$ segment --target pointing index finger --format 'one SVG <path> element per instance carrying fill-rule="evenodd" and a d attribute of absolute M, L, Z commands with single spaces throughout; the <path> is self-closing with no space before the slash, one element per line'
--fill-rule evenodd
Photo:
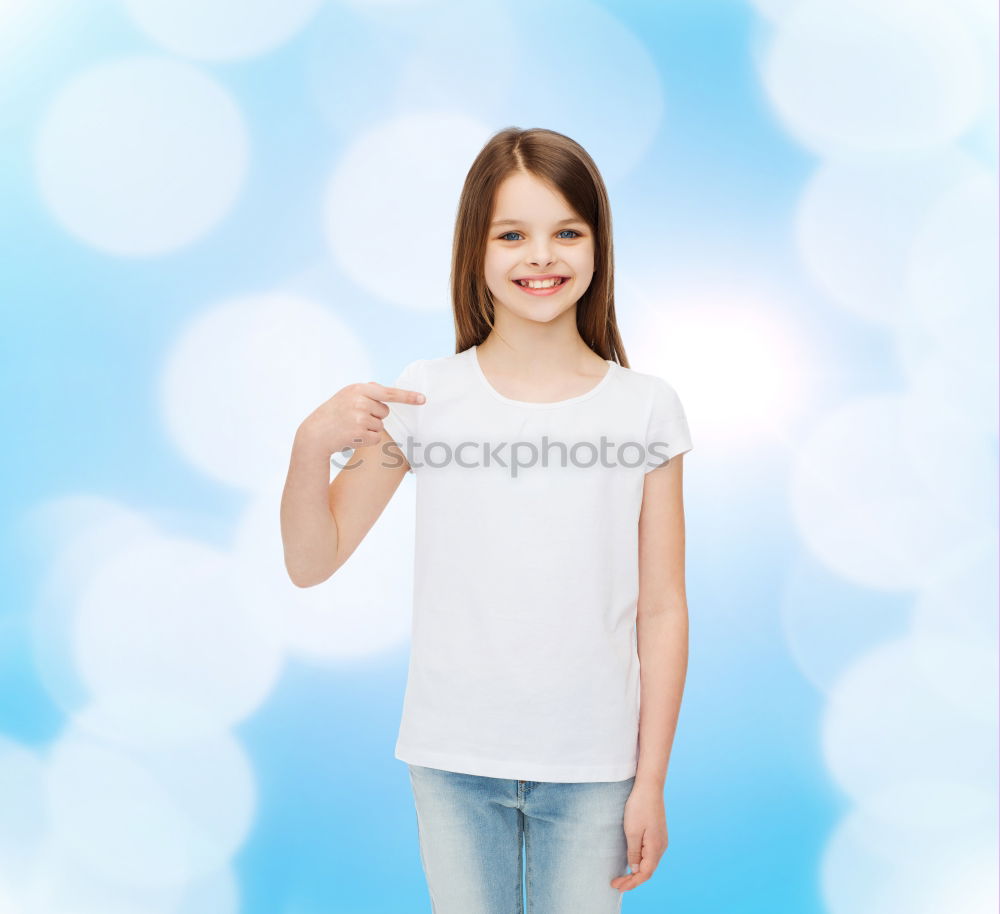
<path fill-rule="evenodd" d="M 390 387 L 382 385 L 376 383 L 377 393 L 377 399 L 387 402 L 393 402 L 417 404 L 421 404 L 425 402 L 425 396 L 420 392 L 402 388 Z"/>

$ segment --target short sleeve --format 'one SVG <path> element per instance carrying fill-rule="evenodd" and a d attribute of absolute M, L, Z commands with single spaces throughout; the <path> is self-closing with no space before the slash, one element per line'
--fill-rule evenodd
<path fill-rule="evenodd" d="M 388 402 L 389 414 L 382 420 L 385 430 L 406 455 L 412 454 L 412 449 L 407 446 L 408 439 L 415 440 L 418 434 L 419 411 L 424 408 L 423 404 Z M 426 393 L 424 389 L 424 360 L 416 360 L 406 366 L 390 386 Z M 414 472 L 411 465 L 409 472 Z"/>
<path fill-rule="evenodd" d="M 648 473 L 669 462 L 673 457 L 691 450 L 692 444 L 686 415 L 679 397 L 673 387 L 661 378 L 654 378 L 646 438 L 646 459 L 644 472 Z"/>

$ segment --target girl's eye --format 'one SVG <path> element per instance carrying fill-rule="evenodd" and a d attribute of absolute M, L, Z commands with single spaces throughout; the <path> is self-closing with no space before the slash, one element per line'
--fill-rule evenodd
<path fill-rule="evenodd" d="M 521 233 L 515 231 L 511 231 L 504 234 L 505 235 L 500 236 L 500 240 L 508 240 L 507 236 L 512 234 L 516 235 L 520 235 Z M 576 231 L 567 229 L 568 230 L 563 230 L 558 234 L 563 234 L 563 232 L 570 232 L 573 236 L 578 237 L 582 234 Z"/>

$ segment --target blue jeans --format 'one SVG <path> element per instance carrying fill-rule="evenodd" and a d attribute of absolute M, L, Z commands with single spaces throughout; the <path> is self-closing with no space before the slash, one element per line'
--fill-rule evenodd
<path fill-rule="evenodd" d="M 621 911 L 622 893 L 610 885 L 611 880 L 629 872 L 623 823 L 624 807 L 636 778 L 621 781 L 565 783 L 503 779 L 454 772 L 411 764 L 409 768 L 416 810 L 421 860 L 428 886 L 433 914 L 525 914 L 522 894 L 526 896 L 527 914 L 616 914 Z"/>

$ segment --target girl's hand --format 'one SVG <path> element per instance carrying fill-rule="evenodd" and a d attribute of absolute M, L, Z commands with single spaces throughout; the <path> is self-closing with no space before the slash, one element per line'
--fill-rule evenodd
<path fill-rule="evenodd" d="M 342 389 L 312 412 L 301 424 L 300 431 L 313 445 L 327 455 L 349 448 L 356 448 L 378 443 L 383 429 L 382 421 L 390 412 L 387 402 L 395 402 L 420 405 L 425 401 L 424 395 L 415 391 L 385 386 L 374 381 L 353 383 Z"/>
<path fill-rule="evenodd" d="M 623 823 L 628 845 L 628 861 L 632 871 L 629 875 L 617 877 L 610 882 L 611 886 L 623 892 L 634 888 L 650 878 L 667 848 L 668 840 L 663 793 L 660 787 L 639 784 L 634 785 L 625 807 Z"/>

